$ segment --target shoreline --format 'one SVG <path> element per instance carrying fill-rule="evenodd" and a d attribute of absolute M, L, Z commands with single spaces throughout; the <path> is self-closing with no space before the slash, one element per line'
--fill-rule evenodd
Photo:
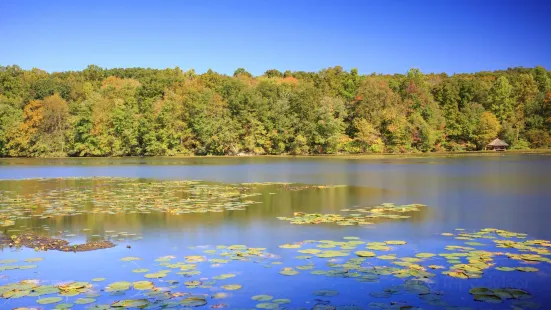
<path fill-rule="evenodd" d="M 365 159 L 410 158 L 429 158 L 434 157 L 436 158 L 470 156 L 489 156 L 528 155 L 551 155 L 551 149 L 534 149 L 530 150 L 518 150 L 496 151 L 473 151 L 451 152 L 404 153 L 374 153 L 352 154 L 324 154 L 292 155 L 287 154 L 277 155 L 261 155 L 257 154 L 245 155 L 185 155 L 163 156 L 99 156 L 95 157 L 91 156 L 79 157 L 67 156 L 45 157 L 0 157 L 0 160 L 20 160 L 35 159 L 39 160 L 66 159 L 122 159 L 128 158 L 153 159 L 199 159 L 214 158 L 218 159 L 225 158 L 324 158 L 347 159 Z"/>

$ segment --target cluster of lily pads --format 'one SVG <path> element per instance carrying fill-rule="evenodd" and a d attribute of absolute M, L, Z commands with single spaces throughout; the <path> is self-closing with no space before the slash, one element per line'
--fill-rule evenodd
<path fill-rule="evenodd" d="M 92 214 L 99 213 L 108 214 L 165 212 L 171 214 L 219 212 L 231 210 L 244 210 L 248 206 L 259 203 L 249 199 L 262 194 L 253 190 L 257 187 L 264 185 L 276 186 L 284 190 L 302 190 L 312 188 L 321 189 L 330 188 L 338 186 L 322 186 L 292 185 L 288 183 L 278 183 L 270 182 L 262 183 L 220 184 L 198 181 L 164 181 L 123 178 L 94 177 L 96 178 L 30 179 L 16 181 L 10 180 L 11 184 L 19 182 L 21 187 L 25 187 L 28 182 L 49 182 L 55 185 L 50 189 L 37 190 L 31 193 L 23 194 L 17 191 L 11 191 L 5 190 L 0 192 L 0 227 L 7 227 L 14 226 L 17 220 L 33 217 L 42 219 L 58 216 L 71 216 L 86 213 Z M 59 185 L 59 181 L 70 182 L 67 186 Z"/>
<path fill-rule="evenodd" d="M 231 282 L 238 275 L 230 273 L 223 273 L 210 278 L 200 277 L 199 265 L 214 267 L 235 261 L 240 262 L 261 261 L 274 258 L 271 254 L 266 253 L 264 248 L 253 248 L 242 245 L 197 247 L 192 249 L 199 251 L 201 255 L 187 255 L 180 262 L 175 255 L 163 256 L 154 260 L 154 267 L 162 270 L 152 270 L 145 268 L 136 268 L 131 271 L 138 274 L 143 274 L 144 280 L 136 281 L 118 281 L 103 285 L 107 278 L 94 278 L 89 282 L 72 282 L 53 284 L 43 284 L 37 280 L 23 280 L 19 282 L 0 286 L 0 297 L 10 300 L 28 297 L 34 297 L 37 304 L 44 305 L 51 305 L 57 309 L 68 309 L 77 305 L 94 304 L 88 309 L 146 308 L 150 309 L 179 307 L 183 309 L 198 307 L 212 303 L 210 308 L 229 308 L 227 304 L 219 302 L 232 296 L 226 292 L 239 291 L 244 286 Z M 258 302 L 256 308 L 272 309 L 277 308 L 281 305 L 290 303 L 291 299 L 281 298 L 275 298 L 269 295 L 259 294 L 250 297 L 252 301 Z M 113 302 L 106 304 L 98 304 L 95 299 L 103 295 L 107 294 L 116 298 Z M 127 256 L 119 260 L 124 263 L 134 263 L 141 262 L 141 257 Z M 215 293 L 194 293 L 188 292 L 195 289 L 215 290 Z M 140 298 L 121 299 L 128 292 Z M 162 279 L 172 274 L 178 280 L 168 280 Z M 5 260 L 0 263 L 14 263 L 16 260 Z M 33 263 L 41 259 L 26 260 Z M 15 268 L 5 268 L 1 270 L 11 270 Z M 74 299 L 71 303 L 67 302 L 70 298 Z M 180 291 L 185 288 L 186 292 Z"/>
<path fill-rule="evenodd" d="M 526 235 L 495 229 L 484 229 L 470 233 L 459 229 L 452 233 L 444 233 L 441 238 L 452 238 L 451 244 L 444 247 L 440 253 L 419 252 L 415 246 L 403 240 L 370 241 L 352 236 L 337 240 L 309 240 L 281 245 L 284 256 L 280 257 L 269 252 L 264 248 L 255 248 L 244 245 L 195 246 L 189 249 L 191 255 L 180 257 L 170 255 L 159 257 L 150 263 L 145 263 L 140 257 L 128 256 L 120 258 L 121 263 L 137 265 L 131 272 L 144 276 L 142 280 L 108 282 L 106 278 L 94 278 L 87 282 L 46 283 L 36 280 L 28 279 L 0 286 L 0 296 L 7 300 L 35 298 L 34 303 L 64 309 L 79 305 L 90 305 L 89 309 L 142 308 L 146 309 L 207 307 L 214 308 L 235 308 L 242 305 L 232 303 L 232 297 L 237 296 L 246 283 L 235 273 L 221 272 L 214 276 L 207 276 L 202 273 L 227 264 L 256 263 L 268 268 L 264 274 L 258 274 L 267 281 L 278 276 L 289 277 L 314 276 L 330 278 L 319 283 L 331 283 L 330 279 L 348 279 L 366 287 L 370 308 L 391 309 L 410 309 L 422 306 L 442 307 L 458 309 L 451 304 L 445 291 L 439 290 L 438 282 L 447 278 L 451 281 L 467 281 L 481 278 L 486 274 L 506 272 L 537 272 L 541 268 L 548 268 L 551 241 L 528 239 Z M 538 307 L 533 295 L 524 288 L 508 287 L 492 288 L 477 286 L 468 291 L 474 301 L 495 304 L 507 303 L 511 306 L 521 309 Z M 310 292 L 314 303 L 312 309 L 323 310 L 350 310 L 365 309 L 361 304 L 335 305 L 340 292 L 334 289 L 319 289 Z M 290 306 L 302 306 L 283 296 L 271 296 L 257 286 L 258 291 L 248 298 L 259 309 L 286 309 Z M 2 260 L 0 270 L 6 272 L 31 265 L 14 266 L 15 260 Z M 382 290 L 369 291 L 369 283 L 378 283 Z M 27 264 L 40 262 L 41 258 L 27 259 Z"/>
<path fill-rule="evenodd" d="M 482 278 L 485 272 L 536 272 L 540 269 L 533 266 L 543 263 L 551 263 L 551 259 L 545 256 L 551 255 L 551 242 L 544 240 L 528 240 L 526 235 L 490 228 L 468 234 L 459 228 L 457 234 L 449 233 L 444 234 L 468 245 L 447 245 L 442 253 L 417 252 L 406 256 L 399 256 L 392 252 L 408 244 L 401 240 L 390 240 L 382 242 L 367 242 L 355 237 L 345 237 L 343 241 L 321 240 L 307 240 L 297 243 L 280 245 L 285 249 L 295 249 L 300 255 L 295 257 L 307 263 L 283 269 L 285 275 L 297 275 L 305 269 L 312 275 L 353 279 L 359 282 L 380 282 L 385 277 L 406 279 L 403 285 L 391 286 L 380 292 L 371 292 L 370 296 L 376 298 L 388 298 L 403 292 L 410 292 L 418 294 L 420 300 L 432 306 L 451 306 L 443 300 L 443 292 L 432 290 L 429 285 L 442 275 L 465 280 Z M 470 292 L 475 296 L 475 300 L 493 303 L 500 303 L 510 299 L 525 299 L 533 297 L 527 291 L 516 288 L 504 288 L 492 291 L 481 288 Z M 372 303 L 370 307 L 378 308 L 407 307 L 403 304 Z M 519 308 L 535 306 L 535 302 L 517 301 L 512 304 Z M 476 242 L 477 238 L 487 242 Z"/>
<path fill-rule="evenodd" d="M 82 244 L 70 244 L 67 240 L 49 237 L 50 236 L 44 236 L 29 232 L 25 232 L 18 235 L 13 235 L 10 237 L 5 236 L 7 235 L 0 234 L 0 248 L 8 247 L 13 248 L 13 247 L 17 248 L 26 247 L 34 249 L 37 251 L 41 251 L 56 250 L 66 252 L 82 252 L 110 248 L 116 246 L 113 242 L 105 240 L 90 241 Z"/>
<path fill-rule="evenodd" d="M 415 212 L 419 212 L 424 205 L 419 204 L 397 205 L 390 203 L 384 203 L 378 206 L 350 209 L 344 209 L 340 211 L 350 213 L 346 215 L 313 213 L 309 214 L 301 212 L 295 212 L 292 217 L 278 217 L 279 220 L 289 221 L 292 224 L 311 224 L 334 223 L 341 226 L 364 225 L 369 225 L 378 220 L 387 220 L 406 219 L 411 217 L 411 213 Z"/>
<path fill-rule="evenodd" d="M 492 289 L 484 287 L 475 287 L 471 289 L 470 288 L 469 293 L 474 296 L 474 300 L 479 301 L 490 303 L 494 303 L 498 304 L 503 302 L 505 300 L 515 300 L 513 306 L 520 308 L 539 308 L 539 304 L 526 300 L 532 298 L 531 294 L 524 290 L 516 288 L 494 288 Z"/>
<path fill-rule="evenodd" d="M 14 225 L 16 220 L 31 217 L 46 218 L 56 216 L 69 216 L 84 213 L 99 213 L 114 214 L 126 212 L 147 213 L 158 211 L 174 214 L 216 212 L 221 212 L 225 210 L 242 210 L 247 206 L 256 203 L 245 199 L 259 194 L 251 192 L 251 187 L 238 185 L 224 184 L 209 184 L 197 181 L 142 181 L 138 179 L 120 178 L 74 178 L 74 186 L 58 187 L 48 190 L 40 190 L 27 195 L 22 195 L 16 192 L 4 191 L 0 194 L 0 203 L 3 207 L 0 211 L 0 226 L 5 227 Z M 56 182 L 48 179 L 42 182 Z M 30 180 L 23 180 L 15 182 L 27 182 Z"/>
<path fill-rule="evenodd" d="M 495 304 L 523 309 L 539 307 L 535 296 L 524 287 L 480 287 L 484 275 L 498 274 L 531 277 L 550 267 L 551 241 L 528 239 L 528 235 L 490 228 L 472 232 L 459 229 L 436 236 L 450 242 L 435 253 L 417 250 L 416 245 L 402 240 L 367 240 L 352 236 L 337 240 L 308 240 L 280 245 L 281 258 L 265 249 L 243 245 L 193 246 L 185 256 L 165 255 L 149 261 L 136 256 L 120 257 L 120 264 L 133 266 L 131 280 L 98 277 L 83 281 L 56 282 L 18 277 L 14 283 L 6 283 L 16 271 L 38 268 L 43 258 L 31 258 L 19 263 L 14 259 L 0 260 L 0 298 L 11 304 L 61 309 L 80 307 L 90 309 L 117 309 L 126 308 L 159 309 L 169 308 L 190 309 L 195 307 L 236 309 L 240 305 L 260 309 L 304 309 L 304 301 L 298 301 L 252 286 L 240 277 L 241 273 L 226 269 L 238 264 L 246 270 L 254 264 L 261 266 L 258 276 L 268 281 L 280 276 L 292 285 L 295 279 L 303 277 L 326 278 L 315 283 L 331 284 L 335 281 L 352 281 L 353 286 L 365 289 L 365 295 L 354 302 L 341 305 L 340 292 L 333 287 L 308 291 L 308 309 L 323 310 L 356 310 L 365 308 L 362 302 L 369 300 L 369 308 L 392 309 L 411 309 L 423 306 L 454 309 L 452 298 L 438 284 L 442 281 L 473 281 L 477 286 L 460 293 L 472 296 L 472 302 L 484 302 L 483 307 Z M 229 210 L 242 210 L 256 202 L 250 199 L 259 193 L 254 190 L 257 186 L 279 186 L 285 190 L 324 189 L 335 186 L 316 186 L 274 183 L 214 184 L 196 181 L 151 181 L 123 178 L 77 178 L 69 180 L 74 183 L 67 187 L 56 186 L 58 180 L 44 180 L 40 182 L 53 182 L 53 189 L 22 193 L 15 191 L 0 191 L 0 225 L 10 232 L 17 232 L 14 226 L 19 219 L 92 214 L 144 213 L 161 212 L 172 214 L 218 212 Z M 293 217 L 278 217 L 293 224 L 332 223 L 343 226 L 372 224 L 381 220 L 396 220 L 408 218 L 425 207 L 419 204 L 401 205 L 386 203 L 379 206 L 341 210 L 342 214 L 315 214 L 295 213 Z M 11 247 L 27 246 L 36 250 L 70 250 L 69 241 L 31 234 L 31 226 L 15 235 L 0 234 L 0 246 L 5 243 Z M 124 232 L 105 231 L 106 237 L 115 241 L 138 236 Z M 109 248 L 114 244 L 105 240 L 81 245 L 82 250 L 87 250 L 94 243 Z M 69 238 L 76 235 L 64 230 L 62 237 Z"/>

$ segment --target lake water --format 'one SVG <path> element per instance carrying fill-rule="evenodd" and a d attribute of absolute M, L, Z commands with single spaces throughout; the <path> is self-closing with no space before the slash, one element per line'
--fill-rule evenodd
<path fill-rule="evenodd" d="M 551 156 L 503 154 L 494 156 L 471 156 L 369 159 L 264 157 L 227 158 L 0 159 L 0 189 L 5 197 L 18 197 L 21 201 L 3 202 L 0 210 L 37 197 L 59 192 L 43 203 L 55 203 L 56 196 L 65 199 L 84 187 L 94 193 L 99 187 L 91 177 L 139 178 L 141 182 L 200 180 L 216 185 L 258 182 L 285 182 L 304 187 L 297 191 L 277 184 L 254 186 L 246 200 L 257 202 L 240 210 L 201 213 L 135 212 L 90 213 L 97 201 L 87 200 L 84 212 L 69 216 L 56 214 L 46 217 L 28 216 L 17 218 L 14 226 L 3 228 L 6 235 L 29 231 L 64 238 L 73 243 L 81 243 L 111 234 L 124 233 L 113 239 L 117 245 L 109 249 L 75 253 L 53 251 L 39 252 L 26 248 L 3 248 L 0 260 L 18 260 L 0 265 L 22 265 L 27 258 L 41 257 L 42 261 L 32 263 L 37 268 L 0 271 L 0 286 L 30 279 L 53 285 L 61 282 L 82 281 L 91 283 L 92 287 L 78 296 L 63 296 L 60 302 L 73 304 L 79 298 L 94 298 L 87 304 L 74 304 L 73 309 L 101 308 L 121 300 L 147 300 L 142 306 L 153 309 L 167 307 L 186 308 L 194 303 L 178 304 L 185 297 L 174 292 L 188 293 L 199 298 L 198 309 L 213 307 L 240 308 L 277 307 L 273 300 L 251 300 L 254 295 L 269 295 L 276 299 L 290 299 L 289 303 L 280 302 L 280 309 L 366 309 L 370 307 L 389 308 L 409 305 L 430 309 L 458 307 L 506 309 L 514 304 L 522 309 L 540 303 L 544 309 L 550 300 L 551 266 L 548 261 L 515 260 L 496 253 L 480 278 L 463 279 L 441 274 L 451 265 L 438 255 L 416 263 L 435 275 L 422 280 L 431 292 L 403 289 L 404 281 L 420 277 L 398 277 L 382 274 L 372 281 L 362 273 L 350 274 L 358 269 L 341 266 L 359 250 L 365 250 L 365 244 L 359 245 L 345 257 L 296 259 L 300 250 L 318 248 L 319 243 L 301 243 L 299 248 L 284 249 L 278 246 L 309 240 L 348 241 L 342 237 L 353 236 L 364 242 L 404 241 L 408 244 L 391 246 L 390 251 L 373 250 L 378 255 L 397 254 L 396 259 L 367 258 L 361 264 L 361 269 L 382 266 L 404 267 L 392 263 L 401 257 L 412 257 L 419 253 L 445 253 L 448 245 L 465 246 L 464 241 L 440 233 L 472 233 L 487 227 L 527 234 L 527 239 L 551 240 Z M 295 212 L 340 214 L 384 203 L 427 205 L 407 218 L 378 220 L 371 225 L 340 226 L 334 223 L 294 225 L 277 217 L 292 217 Z M 179 275 L 174 271 L 163 277 L 150 279 L 131 270 L 148 268 L 151 273 L 167 268 L 158 257 L 173 256 L 170 262 L 185 262 L 185 256 L 203 256 L 195 265 L 200 274 Z M 494 289 L 515 287 L 530 292 L 532 299 L 505 298 L 498 304 L 475 301 L 469 289 L 478 285 Z M 265 252 L 246 261 L 233 261 L 217 264 L 208 261 L 218 245 L 245 245 L 252 248 L 266 248 Z M 111 282 L 132 281 L 152 281 L 164 297 L 134 289 L 116 293 L 103 291 Z M 0 308 L 33 307 L 54 308 L 56 303 L 39 305 L 36 300 L 54 295 L 0 299 Z M 537 266 L 537 272 L 505 271 L 494 270 L 498 266 Z M 475 240 L 487 245 L 474 248 L 499 253 L 491 239 Z M 171 191 L 162 192 L 161 186 L 158 199 L 188 199 Z M 128 204 L 139 203 L 140 196 L 115 192 Z M 312 270 L 333 270 L 351 269 L 345 274 L 311 274 Z M 300 273 L 289 277 L 278 273 L 286 267 Z M 235 277 L 213 281 L 213 276 L 232 273 Z M 239 284 L 243 288 L 225 291 L 222 285 Z M 309 188 L 303 185 L 346 185 L 326 188 Z M 331 291 L 318 297 L 311 293 L 324 289 Z M 185 281 L 199 281 L 201 286 L 185 285 Z M 442 265 L 445 269 L 429 269 L 429 264 Z M 123 257 L 136 257 L 140 260 L 120 261 Z M 545 251 L 540 250 L 541 258 L 551 257 Z M 112 196 L 112 204 L 118 204 L 119 196 Z M 91 278 L 104 278 L 104 282 L 92 282 Z M 517 248 L 500 251 L 517 253 Z M 214 296 L 222 291 L 229 296 Z"/>

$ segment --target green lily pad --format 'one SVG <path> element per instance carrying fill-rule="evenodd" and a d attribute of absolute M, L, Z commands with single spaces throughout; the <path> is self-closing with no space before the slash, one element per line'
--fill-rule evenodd
<path fill-rule="evenodd" d="M 518 270 L 516 268 L 508 267 L 497 267 L 494 269 L 501 271 L 506 271 L 506 272 Z"/>
<path fill-rule="evenodd" d="M 122 281 L 118 282 L 115 282 L 110 284 L 106 287 L 106 291 L 111 292 L 125 291 L 130 289 L 131 283 L 129 282 Z"/>
<path fill-rule="evenodd" d="M 539 269 L 534 267 L 518 267 L 516 268 L 518 271 L 527 272 L 535 272 L 539 271 Z"/>
<path fill-rule="evenodd" d="M 46 298 L 38 299 L 36 302 L 39 304 L 43 305 L 47 304 L 51 304 L 56 303 L 61 301 L 63 299 L 60 297 L 50 297 Z"/>
<path fill-rule="evenodd" d="M 256 305 L 256 308 L 263 309 L 275 309 L 279 307 L 279 304 L 275 303 L 260 303 Z"/>
<path fill-rule="evenodd" d="M 202 306 L 207 304 L 207 302 L 205 298 L 200 297 L 196 297 L 192 296 L 193 297 L 188 297 L 184 299 L 179 303 L 182 305 L 188 307 L 197 307 Z"/>
<path fill-rule="evenodd" d="M 146 278 L 152 279 L 163 278 L 167 276 L 167 273 L 163 272 L 158 272 L 154 273 L 149 273 L 144 275 L 145 279 Z"/>
<path fill-rule="evenodd" d="M 302 246 L 299 244 L 286 244 L 278 246 L 281 248 L 288 249 L 294 249 L 299 248 Z"/>
<path fill-rule="evenodd" d="M 355 254 L 360 257 L 373 257 L 377 255 L 373 252 L 367 251 L 356 251 Z"/>
<path fill-rule="evenodd" d="M 298 274 L 300 273 L 292 268 L 287 267 L 287 268 L 282 269 L 279 273 L 283 275 L 289 276 L 293 276 Z"/>
<path fill-rule="evenodd" d="M 342 251 L 338 251 L 331 250 L 327 251 L 324 251 L 320 253 L 319 252 L 316 256 L 320 258 L 326 258 L 341 257 L 348 256 L 348 253 Z"/>
<path fill-rule="evenodd" d="M 234 290 L 238 290 L 242 288 L 242 285 L 236 284 L 228 284 L 230 285 L 225 285 L 221 286 L 223 289 L 232 291 Z"/>
<path fill-rule="evenodd" d="M 154 288 L 154 284 L 152 282 L 148 281 L 136 281 L 138 282 L 134 282 L 133 285 L 134 289 L 139 290 L 149 290 Z"/>
<path fill-rule="evenodd" d="M 436 255 L 437 254 L 429 253 L 419 253 L 415 255 L 416 257 L 421 258 L 430 258 Z"/>
<path fill-rule="evenodd" d="M 254 295 L 256 296 L 252 296 L 251 299 L 257 301 L 267 301 L 273 299 L 273 296 L 267 295 Z"/>
<path fill-rule="evenodd" d="M 149 305 L 149 301 L 146 299 L 130 299 L 126 300 L 121 300 L 111 304 L 111 307 L 118 308 L 141 308 L 145 307 Z"/>
<path fill-rule="evenodd" d="M 188 287 L 196 287 L 201 285 L 202 283 L 202 282 L 197 280 L 193 280 L 191 281 L 187 281 L 183 283 Z"/>
<path fill-rule="evenodd" d="M 494 295 L 493 289 L 492 291 L 491 289 L 484 287 L 474 287 L 469 290 L 469 293 L 473 295 Z"/>
<path fill-rule="evenodd" d="M 397 240 L 392 240 L 388 241 L 383 242 L 388 245 L 404 245 L 408 242 L 405 241 Z"/>
<path fill-rule="evenodd" d="M 96 301 L 94 298 L 79 298 L 73 302 L 76 304 L 88 304 L 92 303 Z"/>
<path fill-rule="evenodd" d="M 235 274 L 221 274 L 221 275 L 213 277 L 213 279 L 218 280 L 222 280 L 232 278 L 236 276 Z"/>
<path fill-rule="evenodd" d="M 393 254 L 389 255 L 383 255 L 377 256 L 378 259 L 387 260 L 395 260 L 396 258 L 397 257 Z"/>
<path fill-rule="evenodd" d="M 43 258 L 29 258 L 24 260 L 26 261 L 24 262 L 38 262 L 43 260 Z"/>
<path fill-rule="evenodd" d="M 136 261 L 141 260 L 141 258 L 137 257 L 123 257 L 125 258 L 121 258 L 120 260 L 125 262 Z"/>

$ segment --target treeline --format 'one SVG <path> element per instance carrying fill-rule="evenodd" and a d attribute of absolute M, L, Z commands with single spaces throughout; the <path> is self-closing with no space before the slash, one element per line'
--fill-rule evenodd
<path fill-rule="evenodd" d="M 550 143 L 551 123 L 551 73 L 543 68 L 516 68 L 500 71 L 469 74 L 424 74 L 415 68 L 405 74 L 385 75 L 359 75 L 357 70 L 346 71 L 339 67 L 329 68 L 315 73 L 268 70 L 261 76 L 254 77 L 244 69 L 237 69 L 232 77 L 211 71 L 201 74 L 176 68 L 163 70 L 136 68 L 122 69 L 105 69 L 92 65 L 81 71 L 50 73 L 37 69 L 23 70 L 17 66 L 0 66 L 0 156 L 100 156 L 206 154 L 226 155 L 237 154 L 315 154 L 389 152 L 419 152 L 481 150 L 492 139 L 499 137 L 515 148 L 547 148 Z"/>

